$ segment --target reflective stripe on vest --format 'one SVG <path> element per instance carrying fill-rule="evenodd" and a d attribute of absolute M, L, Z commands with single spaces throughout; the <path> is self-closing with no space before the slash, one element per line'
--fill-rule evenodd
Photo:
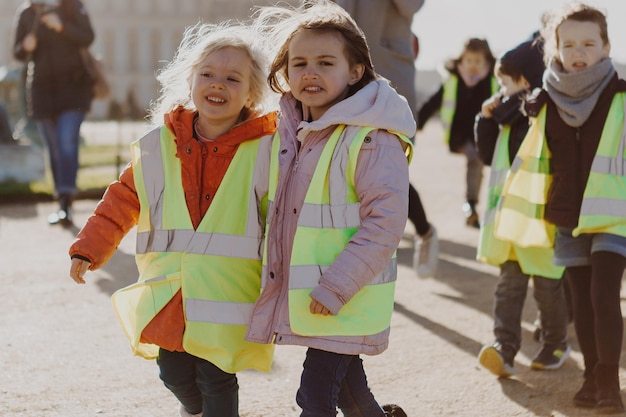
<path fill-rule="evenodd" d="M 495 222 L 495 236 L 500 239 L 512 242 L 520 247 L 536 247 L 553 248 L 555 230 L 554 226 L 544 221 L 544 213 L 547 200 L 547 192 L 551 184 L 550 165 L 550 153 L 545 142 L 545 106 L 536 118 L 532 120 L 530 128 L 521 145 L 511 167 L 510 173 L 506 179 L 498 205 Z"/>
<path fill-rule="evenodd" d="M 319 283 L 319 279 L 345 247 L 360 225 L 359 200 L 355 190 L 354 179 L 359 151 L 369 132 L 375 129 L 370 127 L 359 129 L 355 135 L 354 130 L 339 126 L 328 139 L 312 177 L 299 218 L 293 246 L 289 277 L 289 318 L 292 331 L 297 334 L 309 336 L 361 336 L 379 333 L 387 329 L 390 324 L 397 271 L 397 262 L 394 255 L 385 269 L 375 276 L 371 282 L 356 293 L 354 297 L 344 305 L 337 316 L 314 315 L 309 312 L 310 293 Z M 276 133 L 272 154 L 272 167 L 270 171 L 270 201 L 274 200 L 278 175 L 277 158 L 280 141 Z M 408 149 L 407 159 L 412 155 L 411 145 L 408 138 L 394 132 Z M 264 268 L 264 281 L 268 271 Z"/>
<path fill-rule="evenodd" d="M 615 95 L 611 104 L 592 165 L 590 173 L 583 196 L 578 226 L 573 232 L 574 236 L 584 233 L 608 233 L 626 237 L 626 117 L 624 116 L 626 103 L 626 93 L 620 93 Z"/>
<path fill-rule="evenodd" d="M 244 338 L 254 304 L 260 292 L 261 255 L 271 140 L 270 136 L 241 143 L 206 214 L 195 231 L 187 208 L 182 182 L 180 161 L 176 156 L 176 145 L 172 133 L 165 127 L 153 131 L 132 145 L 134 179 L 141 208 L 138 223 L 136 260 L 140 274 L 139 282 L 116 292 L 113 297 L 115 309 L 135 353 L 152 359 L 157 353 L 156 346 L 139 342 L 143 329 L 170 300 L 178 290 L 182 290 L 185 319 L 185 330 L 182 343 L 186 352 L 208 360 L 227 372 L 233 373 L 248 368 L 269 371 L 274 346 L 246 342 Z"/>
<path fill-rule="evenodd" d="M 502 126 L 500 134 L 496 142 L 496 146 L 492 160 L 488 192 L 487 206 L 480 232 L 480 236 L 477 251 L 477 260 L 498 266 L 509 260 L 516 260 L 519 264 L 522 271 L 528 275 L 534 275 L 549 278 L 561 278 L 564 268 L 555 266 L 553 262 L 553 248 L 531 247 L 519 247 L 513 243 L 496 238 L 494 229 L 498 203 L 508 173 L 510 168 L 509 155 L 510 126 Z"/>
<path fill-rule="evenodd" d="M 456 109 L 457 96 L 458 90 L 458 76 L 454 74 L 450 74 L 443 84 L 443 91 L 442 104 L 440 110 L 440 118 L 444 134 L 444 139 L 447 144 L 450 140 L 451 129 Z M 491 86 L 491 93 L 494 94 L 499 90 L 499 86 L 497 80 L 494 76 L 490 76 Z"/>

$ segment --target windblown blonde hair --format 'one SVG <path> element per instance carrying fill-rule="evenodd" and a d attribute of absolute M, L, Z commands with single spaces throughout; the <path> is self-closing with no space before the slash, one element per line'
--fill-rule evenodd
<path fill-rule="evenodd" d="M 252 65 L 250 82 L 252 103 L 249 108 L 242 109 L 242 119 L 244 120 L 263 112 L 274 106 L 266 81 L 269 64 L 269 57 L 272 53 L 271 45 L 267 42 L 267 37 L 260 33 L 260 28 L 252 24 L 246 24 L 240 22 L 228 21 L 218 24 L 199 23 L 186 29 L 182 40 L 173 59 L 156 75 L 161 87 L 159 97 L 151 104 L 148 117 L 151 122 L 156 125 L 162 124 L 164 115 L 180 106 L 190 110 L 197 110 L 191 98 L 191 83 L 194 72 L 205 58 L 212 53 L 225 48 L 235 48 L 244 51 L 249 57 Z"/>

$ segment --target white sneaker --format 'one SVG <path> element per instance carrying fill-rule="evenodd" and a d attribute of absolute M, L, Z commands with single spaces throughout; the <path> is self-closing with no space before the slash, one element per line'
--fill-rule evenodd
<path fill-rule="evenodd" d="M 413 266 L 419 278 L 428 278 L 433 277 L 436 271 L 438 262 L 439 245 L 437 231 L 435 227 L 431 223 L 430 230 L 423 236 L 416 236 L 414 244 L 414 249 Z"/>
<path fill-rule="evenodd" d="M 191 414 L 188 412 L 187 411 L 183 405 L 181 403 L 179 412 L 181 417 L 202 417 L 202 413 L 195 414 Z"/>

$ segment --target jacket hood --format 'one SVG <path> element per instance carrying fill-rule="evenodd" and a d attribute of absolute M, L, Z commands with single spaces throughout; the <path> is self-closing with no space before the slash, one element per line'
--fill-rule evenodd
<path fill-rule="evenodd" d="M 395 91 L 386 79 L 379 78 L 364 87 L 353 95 L 345 99 L 328 109 L 320 119 L 312 122 L 302 121 L 302 105 L 290 93 L 286 93 L 281 99 L 281 108 L 286 124 L 298 133 L 298 138 L 304 137 L 312 131 L 320 131 L 332 126 L 342 124 L 356 126 L 368 126 L 400 133 L 410 138 L 416 134 L 416 124 L 411 110 L 406 99 Z"/>

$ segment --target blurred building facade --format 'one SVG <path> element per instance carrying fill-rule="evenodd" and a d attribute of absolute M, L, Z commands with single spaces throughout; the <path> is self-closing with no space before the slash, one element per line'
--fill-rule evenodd
<path fill-rule="evenodd" d="M 131 113 L 143 113 L 158 93 L 158 85 L 154 73 L 172 58 L 181 39 L 184 29 L 200 21 L 212 23 L 230 19 L 246 19 L 254 6 L 276 4 L 276 0 L 183 0 L 179 1 L 163 0 L 83 0 L 88 11 L 97 37 L 90 50 L 97 56 L 102 58 L 106 72 L 112 86 L 112 93 L 109 99 L 94 101 L 89 118 L 94 119 L 105 119 L 109 117 L 112 108 L 119 108 L 126 117 Z M 18 65 L 12 57 L 13 32 L 16 10 L 23 0 L 0 0 L 0 37 L 4 40 L 0 44 L 0 64 L 10 68 Z M 286 3 L 299 4 L 300 0 L 287 0 Z"/>

